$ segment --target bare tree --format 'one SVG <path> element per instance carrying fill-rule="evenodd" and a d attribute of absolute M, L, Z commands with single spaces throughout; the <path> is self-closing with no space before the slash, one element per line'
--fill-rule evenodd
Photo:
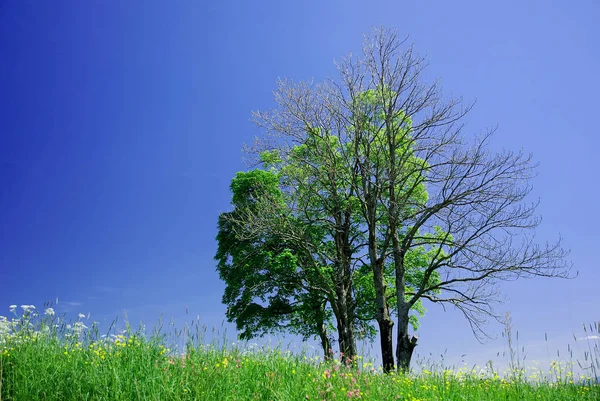
<path fill-rule="evenodd" d="M 378 29 L 365 39 L 364 57 L 356 61 L 349 58 L 339 65 L 343 83 L 337 86 L 341 100 L 347 105 L 355 104 L 357 96 L 367 90 L 377 91 L 379 104 L 378 131 L 386 138 L 388 162 L 379 178 L 383 192 L 379 199 L 386 211 L 389 223 L 387 236 L 391 236 L 392 257 L 395 264 L 398 320 L 396 355 L 399 369 L 408 369 L 417 338 L 408 333 L 408 310 L 421 299 L 454 305 L 465 315 L 477 337 L 485 334 L 482 325 L 487 317 L 500 318 L 494 312 L 494 303 L 498 301 L 495 283 L 499 280 L 509 280 L 530 276 L 568 277 L 571 266 L 565 260 L 566 253 L 558 243 L 539 246 L 534 242 L 533 229 L 541 222 L 535 214 L 537 203 L 529 204 L 525 200 L 531 189 L 529 181 L 536 172 L 530 155 L 508 151 L 493 153 L 486 148 L 492 131 L 469 144 L 462 132 L 462 120 L 472 106 L 461 107 L 461 100 L 444 98 L 437 83 L 425 85 L 420 78 L 426 62 L 414 52 L 411 46 L 402 52 L 403 43 L 392 30 Z M 437 250 L 424 270 L 421 282 L 416 288 L 406 289 L 406 255 L 411 248 L 423 247 Z M 414 192 L 425 186 L 429 194 L 427 202 L 413 202 Z M 435 273 L 439 279 L 431 281 Z M 357 113 L 350 113 L 354 119 Z"/>

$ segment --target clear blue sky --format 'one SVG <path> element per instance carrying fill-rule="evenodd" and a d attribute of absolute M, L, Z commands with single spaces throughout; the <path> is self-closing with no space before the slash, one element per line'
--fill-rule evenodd
<path fill-rule="evenodd" d="M 600 4 L 595 0 L 572 2 L 522 1 L 217 1 L 40 1 L 8 0 L 0 3 L 0 314 L 7 315 L 9 304 L 41 304 L 59 297 L 58 312 L 91 313 L 92 320 L 109 321 L 127 311 L 132 321 L 154 322 L 160 313 L 182 323 L 186 308 L 209 326 L 222 324 L 225 310 L 220 301 L 224 287 L 215 271 L 216 223 L 218 214 L 229 209 L 229 183 L 235 172 L 244 169 L 241 147 L 261 132 L 250 123 L 250 111 L 270 107 L 277 77 L 320 80 L 335 75 L 334 59 L 360 50 L 363 32 L 382 24 L 412 38 L 418 50 L 431 61 L 426 75 L 439 78 L 447 92 L 478 102 L 468 119 L 469 134 L 499 124 L 493 147 L 531 151 L 540 165 L 531 199 L 541 199 L 539 210 L 544 219 L 537 233 L 541 241 L 556 239 L 561 234 L 580 275 L 575 281 L 533 280 L 503 284 L 507 300 L 500 310 L 510 311 L 521 342 L 535 359 L 550 357 L 582 333 L 581 324 L 600 320 L 600 271 L 597 260 L 600 137 L 597 124 L 600 84 Z M 420 329 L 419 355 L 439 354 L 448 349 L 448 360 L 483 364 L 505 346 L 501 340 L 478 345 L 461 315 L 432 306 Z M 503 326 L 491 323 L 490 332 L 499 334 Z M 549 333 L 549 351 L 545 350 L 544 333 Z"/>

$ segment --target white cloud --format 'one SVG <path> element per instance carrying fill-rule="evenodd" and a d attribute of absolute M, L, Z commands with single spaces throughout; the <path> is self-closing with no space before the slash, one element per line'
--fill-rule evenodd
<path fill-rule="evenodd" d="M 60 301 L 54 305 L 55 310 L 59 310 L 63 312 L 68 312 L 73 310 L 73 309 L 81 307 L 84 303 L 77 301 Z"/>
<path fill-rule="evenodd" d="M 589 336 L 588 336 L 576 339 L 579 341 L 592 340 L 600 340 L 600 336 L 598 335 L 591 335 Z"/>
<path fill-rule="evenodd" d="M 60 305 L 72 306 L 71 307 L 81 306 L 84 305 L 80 302 L 76 302 L 62 301 L 61 300 Z"/>

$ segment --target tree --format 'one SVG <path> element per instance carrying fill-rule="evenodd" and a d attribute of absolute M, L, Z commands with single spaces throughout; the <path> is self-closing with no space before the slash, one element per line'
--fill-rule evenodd
<path fill-rule="evenodd" d="M 315 282 L 315 277 L 306 270 L 312 265 L 302 260 L 303 256 L 301 249 L 292 250 L 285 240 L 276 234 L 265 232 L 257 233 L 249 228 L 241 219 L 244 214 L 255 213 L 260 208 L 261 198 L 267 197 L 275 204 L 284 207 L 283 195 L 279 189 L 279 178 L 275 173 L 261 170 L 238 173 L 231 183 L 234 210 L 219 216 L 218 250 L 215 257 L 218 261 L 217 269 L 221 277 L 227 284 L 223 300 L 228 307 L 227 314 L 228 320 L 236 323 L 241 339 L 248 339 L 270 333 L 285 331 L 305 337 L 319 337 L 326 360 L 331 356 L 331 346 L 328 330 L 332 314 L 326 307 L 328 300 L 326 294 Z"/>
<path fill-rule="evenodd" d="M 346 322 L 352 321 L 354 265 L 368 265 L 372 274 L 384 365 L 387 371 L 393 358 L 389 351 L 392 346 L 389 283 L 385 277 L 390 268 L 394 275 L 395 307 L 391 310 L 397 314 L 396 354 L 398 370 L 408 370 L 417 339 L 409 330 L 412 311 L 423 301 L 453 305 L 463 313 L 478 338 L 486 334 L 481 324 L 489 317 L 498 318 L 495 312 L 497 281 L 526 277 L 569 277 L 571 267 L 559 241 L 541 246 L 534 241 L 533 233 L 540 220 L 535 214 L 536 204 L 526 202 L 535 168 L 530 155 L 508 151 L 494 153 L 487 149 L 493 130 L 474 140 L 462 133 L 464 118 L 472 107 L 458 99 L 444 98 L 438 83 L 426 84 L 422 78 L 425 60 L 420 57 L 391 31 L 378 28 L 365 38 L 362 58 L 348 57 L 338 64 L 340 80 L 317 85 L 280 81 L 275 96 L 277 107 L 271 111 L 255 113 L 256 122 L 267 131 L 249 150 L 252 155 L 274 152 L 283 165 L 292 165 L 301 178 L 287 182 L 289 193 L 300 193 L 307 225 L 325 222 L 336 256 L 332 258 L 334 283 L 342 283 L 337 294 L 347 309 Z M 367 248 L 368 262 L 362 259 Z"/>

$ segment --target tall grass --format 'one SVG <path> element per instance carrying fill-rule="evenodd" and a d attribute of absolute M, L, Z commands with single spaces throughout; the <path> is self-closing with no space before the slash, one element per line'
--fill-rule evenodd
<path fill-rule="evenodd" d="M 586 342 L 587 350 L 584 351 L 584 356 L 583 360 L 579 360 L 577 361 L 579 368 L 586 372 L 590 377 L 595 378 L 596 383 L 600 383 L 600 322 L 596 322 L 588 325 L 584 324 L 583 327 Z M 576 342 L 580 341 L 575 335 L 574 337 Z"/>
<path fill-rule="evenodd" d="M 490 369 L 477 371 L 439 369 L 434 371 L 424 369 L 418 374 L 381 374 L 368 362 L 358 358 L 350 364 L 342 363 L 339 358 L 328 364 L 311 355 L 264 347 L 232 346 L 224 342 L 203 343 L 204 331 L 197 323 L 174 333 L 174 339 L 158 330 L 148 336 L 140 329 L 134 330 L 127 324 L 123 333 L 112 328 L 102 335 L 94 324 L 86 327 L 83 315 L 69 325 L 55 315 L 50 307 L 43 316 L 32 307 L 26 306 L 22 314 L 12 319 L 0 319 L 0 401 L 61 400 L 338 400 L 344 399 L 377 400 L 596 400 L 600 400 L 600 387 L 592 382 L 591 376 L 574 377 L 573 371 L 559 365 L 549 372 L 533 377 L 502 375 Z M 185 341 L 185 350 L 175 351 L 175 344 Z M 599 354 L 597 349 L 590 348 L 597 363 Z"/>

